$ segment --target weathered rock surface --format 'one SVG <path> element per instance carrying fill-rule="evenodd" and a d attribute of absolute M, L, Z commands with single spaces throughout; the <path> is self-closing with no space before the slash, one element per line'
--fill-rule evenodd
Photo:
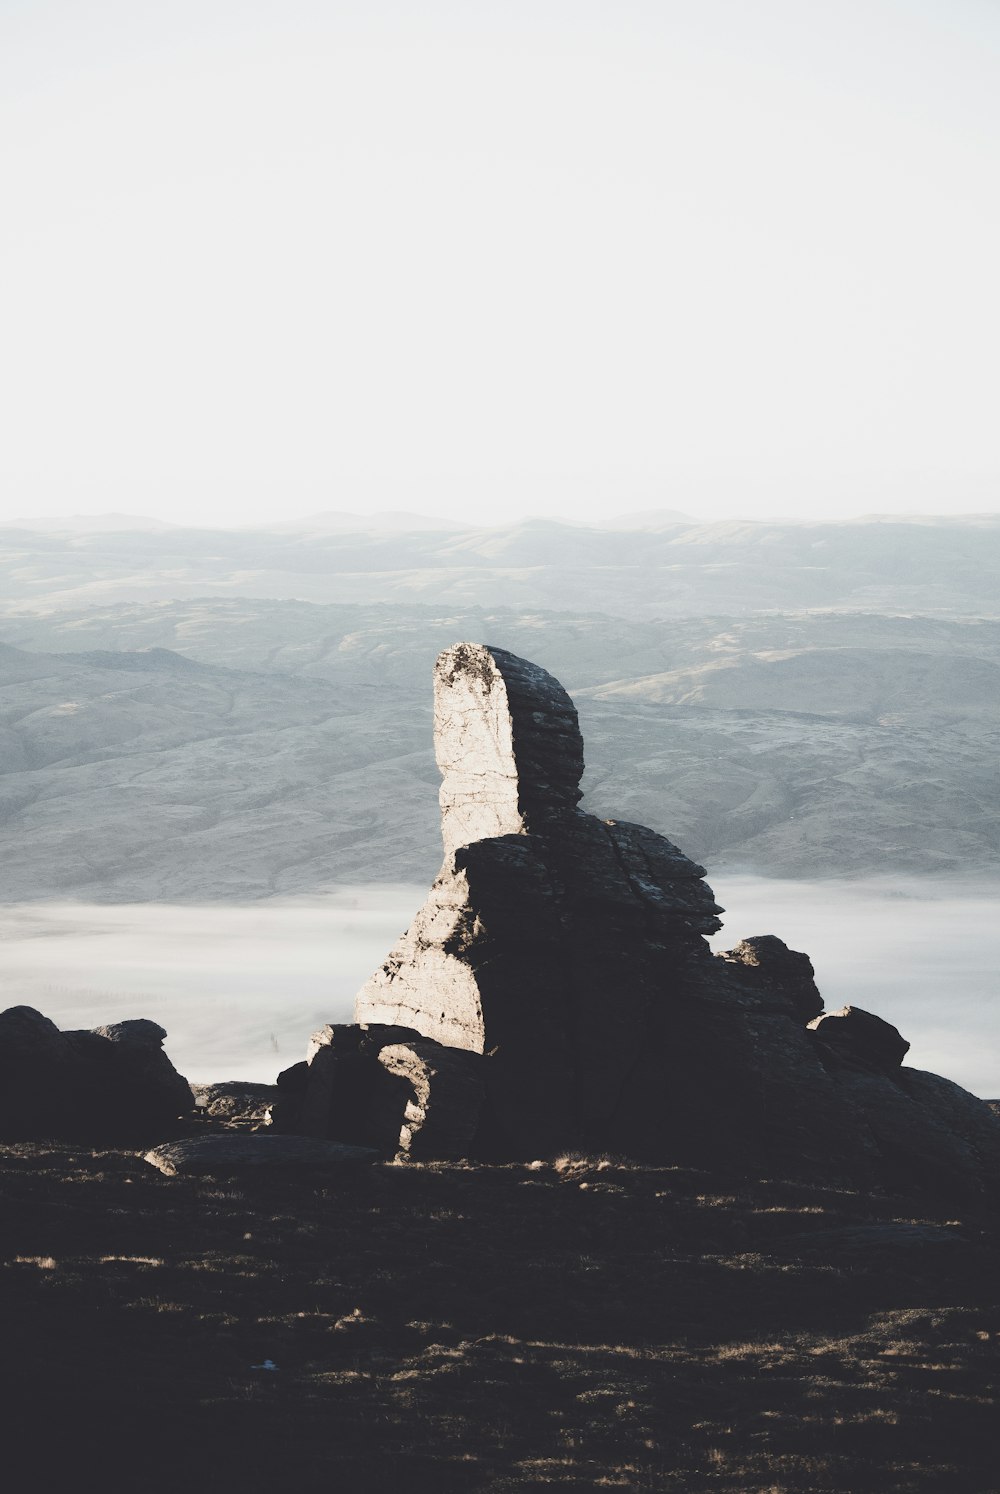
<path fill-rule="evenodd" d="M 815 1028 L 816 1024 L 810 1019 L 818 1018 L 823 1011 L 823 1001 L 815 983 L 813 966 L 807 955 L 790 949 L 774 934 L 744 939 L 722 956 L 725 960 L 745 966 L 744 979 L 752 979 L 762 993 L 768 991 L 776 1002 L 786 998 L 794 1015 Z M 746 974 L 751 970 L 757 973 L 751 977 Z"/>
<path fill-rule="evenodd" d="M 897 1029 L 878 1017 L 859 1008 L 847 1005 L 837 1011 L 817 1016 L 808 1025 L 820 1041 L 831 1046 L 842 1055 L 876 1071 L 890 1073 L 899 1068 L 910 1046 Z"/>
<path fill-rule="evenodd" d="M 811 962 L 772 934 L 744 940 L 722 956 L 712 956 L 703 936 L 719 928 L 719 911 L 702 870 L 667 839 L 639 825 L 595 819 L 576 808 L 584 754 L 573 704 L 553 676 L 499 648 L 463 643 L 442 653 L 435 670 L 435 747 L 440 770 L 444 865 L 416 919 L 356 998 L 357 1029 L 402 1027 L 423 1035 L 381 1049 L 383 1068 L 409 1087 L 399 1137 L 414 1155 L 447 1155 L 433 1132 L 437 1103 L 456 1078 L 425 1042 L 481 1056 L 482 1110 L 470 1147 L 477 1156 L 528 1158 L 564 1149 L 608 1150 L 650 1160 L 818 1175 L 859 1186 L 993 1188 L 1000 1177 L 1000 1125 L 988 1107 L 950 1082 L 899 1067 L 908 1045 L 890 1025 L 854 1007 L 824 1016 Z M 347 1068 L 331 1077 L 329 1093 L 347 1093 Z M 329 1046 L 333 1055 L 362 1041 L 345 1034 Z M 467 1124 L 471 1108 L 462 1100 L 457 1131 Z M 380 1099 L 398 1117 L 401 1095 Z"/>
<path fill-rule="evenodd" d="M 473 1151 L 484 1100 L 484 1087 L 481 1057 L 469 1051 L 446 1047 L 430 1040 L 387 1044 L 378 1052 L 378 1061 L 386 1073 L 403 1085 L 406 1097 L 401 1128 L 396 1105 L 391 1103 L 400 1088 L 380 1092 L 390 1098 L 388 1124 L 398 1132 L 394 1139 L 399 1152 L 415 1159 L 468 1157 Z"/>
<path fill-rule="evenodd" d="M 249 1081 L 225 1081 L 212 1084 L 191 1084 L 197 1106 L 214 1119 L 237 1121 L 264 1121 L 269 1109 L 277 1100 L 278 1092 L 277 1086 Z"/>
<path fill-rule="evenodd" d="M 248 1134 L 231 1133 L 179 1140 L 161 1145 L 145 1154 L 144 1160 L 168 1176 L 229 1174 L 247 1169 L 280 1168 L 304 1168 L 313 1173 L 320 1171 L 351 1175 L 377 1161 L 379 1155 L 375 1150 L 305 1137 L 255 1133 Z"/>
<path fill-rule="evenodd" d="M 177 1073 L 162 1047 L 166 1032 L 148 1019 L 121 1022 L 85 1031 L 62 1031 L 35 1009 L 22 1006 L 0 1012 L 0 1136 L 8 1139 L 47 1136 L 118 1141 L 140 1138 L 156 1130 L 167 1131 L 195 1106 L 188 1082 Z"/>
<path fill-rule="evenodd" d="M 372 1147 L 385 1156 L 455 1158 L 471 1155 L 485 1095 L 478 1054 L 444 1046 L 409 1027 L 393 1024 L 327 1024 L 310 1038 L 307 1061 L 282 1072 L 278 1078 L 278 1098 L 271 1110 L 272 1125 L 280 1132 Z"/>

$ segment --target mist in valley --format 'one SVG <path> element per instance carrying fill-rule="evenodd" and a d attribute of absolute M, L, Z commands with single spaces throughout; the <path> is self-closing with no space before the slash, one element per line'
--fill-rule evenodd
<path fill-rule="evenodd" d="M 435 654 L 458 639 L 489 640 L 552 671 L 577 701 L 586 748 L 585 810 L 651 826 L 703 864 L 727 915 L 717 949 L 768 932 L 811 955 L 828 1010 L 856 1004 L 896 1024 L 912 1045 L 908 1060 L 990 1097 L 1000 1093 L 994 897 L 997 884 L 996 718 L 1000 628 L 993 601 L 1000 569 L 998 518 L 712 524 L 655 514 L 614 529 L 551 522 L 463 532 L 358 521 L 348 532 L 299 522 L 265 534 L 95 532 L 0 532 L 0 986 L 3 1005 L 32 1004 L 65 1028 L 148 1015 L 168 1030 L 168 1053 L 191 1080 L 268 1079 L 303 1056 L 310 1033 L 323 1022 L 350 1020 L 354 996 L 422 904 L 441 855 L 430 685 Z"/>
<path fill-rule="evenodd" d="M 279 1070 L 304 1057 L 308 1036 L 324 1022 L 352 1021 L 354 994 L 385 956 L 424 900 L 425 888 L 414 885 L 357 885 L 319 896 L 252 903 L 99 905 L 77 902 L 13 905 L 0 910 L 0 976 L 7 1003 L 35 1005 L 64 1029 L 140 1017 L 151 1017 L 168 1030 L 167 1050 L 179 1070 L 198 1083 L 240 1078 L 271 1082 Z M 1000 1095 L 999 939 L 994 919 L 996 886 L 925 879 L 798 882 L 741 875 L 710 879 L 726 914 L 712 947 L 723 950 L 751 934 L 774 933 L 811 956 L 828 1011 L 849 1003 L 873 1011 L 898 1027 L 911 1044 L 907 1064 L 941 1073 L 986 1098 Z"/>
<path fill-rule="evenodd" d="M 304 1057 L 308 1036 L 326 1021 L 352 1021 L 353 996 L 421 905 L 423 888 L 363 886 L 319 897 L 245 904 L 164 904 L 98 905 L 76 902 L 15 905 L 0 909 L 0 981 L 7 1005 L 26 1004 L 41 1010 L 61 1028 L 81 1028 L 138 1017 L 152 1018 L 168 1031 L 165 1048 L 178 1069 L 196 1083 L 243 1078 L 271 1083 L 279 1070 Z"/>

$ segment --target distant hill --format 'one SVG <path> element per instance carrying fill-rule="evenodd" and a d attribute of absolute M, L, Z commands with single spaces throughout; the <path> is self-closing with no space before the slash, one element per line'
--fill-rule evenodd
<path fill-rule="evenodd" d="M 996 703 L 1000 678 L 1000 621 L 821 613 L 635 621 L 594 613 L 206 598 L 195 602 L 136 603 L 3 619 L 0 633 L 0 820 L 3 830 L 0 900 L 67 895 L 114 900 L 240 898 L 307 891 L 347 882 L 430 880 L 439 860 L 436 768 L 431 753 L 430 669 L 438 650 L 460 638 L 483 639 L 535 659 L 556 674 L 576 697 L 586 738 L 586 807 L 654 826 L 719 873 L 726 869 L 809 877 L 895 871 L 939 875 L 997 870 Z"/>
<path fill-rule="evenodd" d="M 1000 516 L 934 522 L 860 521 L 840 523 L 738 522 L 705 525 L 653 516 L 645 527 L 601 528 L 534 520 L 490 529 L 428 529 L 296 527 L 255 531 L 171 529 L 160 532 L 35 532 L 12 528 L 0 531 L 0 614 L 131 602 L 169 602 L 207 596 L 358 604 L 427 602 L 463 609 L 476 606 L 606 613 L 635 620 L 811 610 L 922 614 L 944 617 L 996 616 L 1000 591 Z"/>

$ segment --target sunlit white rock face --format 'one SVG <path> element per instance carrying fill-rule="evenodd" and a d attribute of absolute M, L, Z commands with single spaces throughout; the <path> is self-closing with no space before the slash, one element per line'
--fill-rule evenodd
<path fill-rule="evenodd" d="M 461 644 L 439 656 L 434 673 L 435 756 L 443 778 L 439 796 L 445 856 L 471 841 L 524 831 L 524 820 L 520 809 L 511 717 L 506 690 L 497 665 L 486 648 Z"/>
<path fill-rule="evenodd" d="M 434 670 L 435 752 L 442 779 L 440 798 L 445 855 L 468 843 L 533 829 L 562 809 L 573 808 L 581 796 L 579 783 L 583 770 L 583 745 L 574 706 L 559 682 L 541 668 L 500 649 L 461 642 L 440 655 Z"/>

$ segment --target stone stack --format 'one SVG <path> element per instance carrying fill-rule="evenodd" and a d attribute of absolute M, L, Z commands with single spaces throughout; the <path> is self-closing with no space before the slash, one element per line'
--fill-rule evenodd
<path fill-rule="evenodd" d="M 976 1191 L 1000 1177 L 1000 1125 L 985 1104 L 939 1077 L 899 1068 L 907 1045 L 889 1025 L 855 1008 L 825 1015 L 810 961 L 771 934 L 746 940 L 717 957 L 704 938 L 722 925 L 703 871 L 668 840 L 643 826 L 592 817 L 577 808 L 584 750 L 572 701 L 551 674 L 498 648 L 462 643 L 442 653 L 435 668 L 435 729 L 445 862 L 422 910 L 356 999 L 357 1023 L 412 1029 L 422 1040 L 481 1057 L 482 1103 L 470 1149 L 477 1157 L 530 1158 L 568 1149 L 603 1151 L 656 1161 L 816 1176 L 859 1186 L 938 1184 Z M 421 1089 L 412 1060 L 395 1071 L 409 1083 L 409 1110 L 424 1110 L 437 1082 L 430 1068 Z M 410 1119 L 410 1147 L 421 1123 Z"/>

